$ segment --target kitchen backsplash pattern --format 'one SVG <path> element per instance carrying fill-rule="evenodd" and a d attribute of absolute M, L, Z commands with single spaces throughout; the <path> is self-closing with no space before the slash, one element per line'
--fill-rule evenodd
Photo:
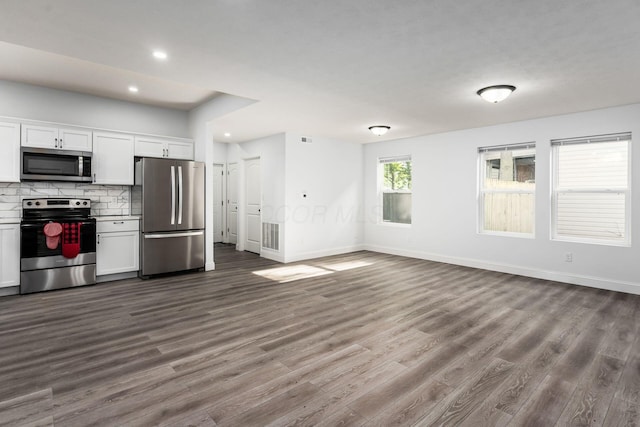
<path fill-rule="evenodd" d="M 50 182 L 23 182 L 21 183 L 0 183 L 0 219 L 19 219 L 21 215 L 21 203 L 23 198 L 52 197 L 66 197 L 89 198 L 92 204 L 91 215 L 96 216 L 119 215 L 131 215 L 131 192 L 129 186 L 103 185 L 98 185 L 82 183 Z"/>

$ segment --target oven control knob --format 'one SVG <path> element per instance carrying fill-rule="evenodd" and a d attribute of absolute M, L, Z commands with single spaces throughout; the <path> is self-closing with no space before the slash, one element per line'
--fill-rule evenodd
<path fill-rule="evenodd" d="M 83 205 L 87 206 L 85 205 L 89 204 L 85 201 L 83 203 Z"/>
<path fill-rule="evenodd" d="M 33 203 L 34 202 L 28 201 L 27 204 L 29 206 L 31 206 Z"/>
<path fill-rule="evenodd" d="M 74 204 L 79 205 L 80 205 L 80 202 L 78 201 Z"/>
<path fill-rule="evenodd" d="M 39 206 L 41 204 L 39 203 L 41 202 L 37 201 L 35 202 L 36 206 Z"/>

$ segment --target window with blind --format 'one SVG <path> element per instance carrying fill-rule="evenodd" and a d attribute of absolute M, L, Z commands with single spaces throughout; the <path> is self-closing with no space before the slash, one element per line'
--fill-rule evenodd
<path fill-rule="evenodd" d="M 630 244 L 630 158 L 629 154 L 631 139 L 630 133 L 583 138 L 552 140 L 553 166 L 553 192 L 552 196 L 553 222 L 552 231 L 554 239 L 597 243 L 626 245 Z"/>
<path fill-rule="evenodd" d="M 529 237 L 533 236 L 534 230 L 535 198 L 535 144 L 531 143 L 502 146 L 484 147 L 478 149 L 480 166 L 479 187 L 479 229 L 481 233 L 503 234 L 516 236 Z"/>
<path fill-rule="evenodd" d="M 411 224 L 412 198 L 411 185 L 412 187 L 412 165 L 410 156 L 396 156 L 398 157 L 379 158 L 379 178 L 380 200 L 382 211 L 381 222 L 386 223 Z"/>

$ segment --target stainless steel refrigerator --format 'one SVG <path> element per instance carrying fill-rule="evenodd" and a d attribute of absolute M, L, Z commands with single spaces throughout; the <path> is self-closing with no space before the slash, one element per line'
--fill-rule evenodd
<path fill-rule="evenodd" d="M 205 166 L 202 162 L 149 158 L 141 158 L 136 161 L 136 183 L 134 201 L 138 198 L 141 216 L 141 242 L 140 275 L 145 278 L 151 275 L 204 268 L 205 262 L 204 246 L 205 188 Z"/>

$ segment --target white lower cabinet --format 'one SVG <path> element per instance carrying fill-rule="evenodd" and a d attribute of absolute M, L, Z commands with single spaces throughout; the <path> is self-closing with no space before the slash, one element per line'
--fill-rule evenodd
<path fill-rule="evenodd" d="M 139 270 L 139 220 L 135 219 L 113 220 L 104 221 L 99 219 L 96 226 L 97 231 L 96 250 L 96 276 L 133 272 Z"/>
<path fill-rule="evenodd" d="M 20 224 L 0 224 L 0 288 L 7 287 L 19 286 L 20 270 Z"/>

